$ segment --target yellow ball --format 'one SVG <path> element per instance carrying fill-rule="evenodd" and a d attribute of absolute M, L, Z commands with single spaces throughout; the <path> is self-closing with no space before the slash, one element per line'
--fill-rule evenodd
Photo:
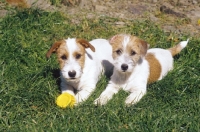
<path fill-rule="evenodd" d="M 72 108 L 73 107 L 75 103 L 75 99 L 74 96 L 68 93 L 63 93 L 57 97 L 56 102 L 56 103 L 59 107 L 64 108 L 68 107 L 68 106 Z"/>

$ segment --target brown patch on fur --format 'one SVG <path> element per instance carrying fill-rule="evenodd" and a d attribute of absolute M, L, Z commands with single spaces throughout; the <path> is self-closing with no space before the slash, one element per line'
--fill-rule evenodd
<path fill-rule="evenodd" d="M 160 76 L 162 68 L 159 62 L 156 58 L 152 53 L 147 53 L 147 56 L 146 54 L 145 59 L 148 61 L 149 65 L 149 71 L 150 71 L 148 79 L 148 83 L 150 83 L 154 82 L 158 80 Z"/>
<path fill-rule="evenodd" d="M 120 34 L 113 36 L 109 41 L 111 45 L 115 45 L 115 43 L 122 43 L 124 39 L 124 36 L 126 35 Z"/>
<path fill-rule="evenodd" d="M 117 50 L 120 50 L 121 52 L 125 52 L 129 54 L 133 61 L 133 62 L 138 63 L 141 57 L 145 56 L 146 52 L 147 52 L 148 46 L 147 42 L 144 41 L 135 36 L 128 35 L 124 34 L 118 34 L 120 35 L 116 35 L 109 40 L 111 41 L 109 41 L 111 45 L 113 50 L 113 55 L 112 53 L 113 59 L 114 59 L 120 55 L 117 52 Z M 123 44 L 127 36 L 128 38 L 129 36 L 129 43 L 128 41 L 126 47 L 123 47 Z M 122 50 L 125 48 L 125 51 Z"/>
<path fill-rule="evenodd" d="M 130 36 L 130 39 L 127 45 L 126 49 L 126 53 L 129 53 L 130 57 L 132 58 L 133 62 L 138 63 L 139 63 L 140 58 L 146 55 L 147 50 L 147 46 L 148 47 L 146 42 L 142 40 L 135 36 Z M 132 52 L 135 52 L 133 56 L 132 53 Z"/>
<path fill-rule="evenodd" d="M 66 43 L 61 43 L 61 44 L 56 51 L 57 57 L 58 63 L 59 61 L 60 69 L 62 69 L 64 67 L 65 63 L 67 60 L 69 56 L 68 50 L 66 48 Z M 67 58 L 65 59 L 61 58 L 64 56 Z"/>
<path fill-rule="evenodd" d="M 114 59 L 119 55 L 116 54 L 116 50 L 120 50 L 118 49 L 122 50 L 123 48 L 122 44 L 124 39 L 124 35 L 116 35 L 112 37 L 109 41 L 110 45 L 111 43 L 113 53 L 112 56 Z"/>
<path fill-rule="evenodd" d="M 85 48 L 83 46 L 79 45 L 77 46 L 80 48 L 76 49 L 78 50 L 73 53 L 73 57 L 76 58 L 77 61 L 81 67 L 81 69 L 83 69 L 85 62 Z M 77 56 L 81 55 L 80 56 L 80 57 Z M 77 57 L 78 57 L 78 58 L 77 59 Z"/>
<path fill-rule="evenodd" d="M 145 56 L 147 52 L 148 47 L 148 43 L 145 41 L 136 37 L 135 42 L 138 46 L 140 49 L 140 54 L 143 56 Z M 134 36 L 133 35 L 133 37 L 134 37 Z"/>
<path fill-rule="evenodd" d="M 168 49 L 171 53 L 172 55 L 173 56 L 174 56 L 179 53 L 180 53 L 180 52 L 182 49 L 181 45 L 179 44 L 173 47 Z"/>
<path fill-rule="evenodd" d="M 128 43 L 127 44 L 126 49 L 126 53 L 128 53 L 132 59 L 132 60 L 134 63 L 138 63 L 141 57 L 142 56 L 143 56 L 141 53 L 141 48 L 140 43 L 137 42 L 137 37 L 133 36 L 130 36 L 130 39 Z M 135 52 L 135 55 L 131 55 L 131 52 Z"/>
<path fill-rule="evenodd" d="M 131 54 L 132 51 L 134 51 L 138 54 L 137 55 L 145 56 L 146 53 L 148 48 L 148 43 L 145 41 L 138 38 L 139 37 L 123 34 L 118 34 L 120 35 L 116 35 L 111 38 L 110 41 L 109 41 L 112 46 L 113 50 L 113 52 L 114 52 L 119 49 L 120 49 L 124 48 L 121 46 L 123 46 L 122 44 L 125 38 L 125 37 L 129 37 L 130 39 L 128 43 L 126 48 L 127 50 L 126 52 Z M 118 55 L 114 54 L 113 53 L 113 58 L 114 58 Z"/>
<path fill-rule="evenodd" d="M 58 61 L 60 66 L 60 70 L 61 69 L 64 67 L 65 63 L 68 59 L 69 55 L 68 49 L 66 47 L 66 41 L 64 40 L 60 40 L 62 41 L 55 42 L 49 50 L 46 55 L 47 59 L 48 58 L 50 57 L 52 53 L 56 52 Z M 87 44 L 90 42 L 86 42 L 88 41 L 82 39 L 78 39 L 77 42 L 77 47 L 78 47 L 76 51 L 73 53 L 72 54 L 72 55 L 77 61 L 80 65 L 82 69 L 84 67 L 85 57 L 85 48 L 92 48 L 92 50 L 95 50 L 93 46 L 91 44 Z M 78 57 L 79 56 L 81 57 Z"/>
<path fill-rule="evenodd" d="M 6 0 L 8 4 L 15 6 L 21 7 L 24 8 L 30 8 L 30 4 L 29 6 L 26 0 Z"/>
<path fill-rule="evenodd" d="M 57 54 L 57 58 L 60 65 L 61 70 L 64 66 L 65 62 L 65 60 L 63 60 L 63 56 L 65 56 L 67 60 L 68 56 L 68 53 L 66 47 L 66 42 L 63 40 L 60 41 L 58 41 L 54 43 L 47 53 L 46 56 L 48 59 L 50 57 L 52 53 L 56 52 Z"/>
<path fill-rule="evenodd" d="M 130 36 L 130 40 L 127 45 L 127 48 L 125 49 L 129 50 L 128 53 L 131 53 L 131 51 L 134 51 L 138 54 L 142 56 L 146 56 L 145 55 L 147 51 L 148 46 L 147 42 L 144 41 L 135 36 Z"/>
<path fill-rule="evenodd" d="M 63 40 L 55 42 L 49 50 L 46 55 L 47 58 L 49 58 L 53 52 L 57 52 L 56 51 L 60 46 L 61 44 L 65 44 L 65 42 L 66 41 Z"/>
<path fill-rule="evenodd" d="M 84 47 L 86 48 L 90 48 L 94 53 L 95 51 L 95 50 L 94 46 L 90 44 L 87 40 L 81 39 L 77 39 L 76 42 L 80 44 Z"/>

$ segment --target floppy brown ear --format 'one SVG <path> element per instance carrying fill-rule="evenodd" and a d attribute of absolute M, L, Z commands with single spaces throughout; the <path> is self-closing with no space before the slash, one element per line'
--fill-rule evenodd
<path fill-rule="evenodd" d="M 142 56 L 145 56 L 147 52 L 149 45 L 146 41 L 140 39 L 138 40 L 140 44 L 140 51 Z"/>
<path fill-rule="evenodd" d="M 56 51 L 62 43 L 66 43 L 64 42 L 66 41 L 63 40 L 55 42 L 49 50 L 46 55 L 47 58 L 49 58 L 53 52 L 57 52 Z"/>
<path fill-rule="evenodd" d="M 109 40 L 110 45 L 111 44 L 117 39 L 118 35 L 114 35 L 116 36 L 112 36 Z"/>
<path fill-rule="evenodd" d="M 80 44 L 84 47 L 86 48 L 90 48 L 94 53 L 95 51 L 95 50 L 94 46 L 90 44 L 87 40 L 81 39 L 77 39 L 76 42 Z"/>
<path fill-rule="evenodd" d="M 119 42 L 120 43 L 123 39 L 124 35 L 122 34 L 118 34 L 114 36 L 109 39 L 109 42 L 111 45 L 115 43 L 115 42 Z"/>

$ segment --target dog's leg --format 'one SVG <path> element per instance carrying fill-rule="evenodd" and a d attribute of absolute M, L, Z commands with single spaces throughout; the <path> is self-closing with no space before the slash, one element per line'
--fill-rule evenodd
<path fill-rule="evenodd" d="M 121 88 L 117 86 L 113 86 L 113 84 L 108 84 L 108 85 L 104 91 L 103 91 L 99 97 L 100 98 L 97 98 L 94 102 L 95 105 L 104 105 L 111 99 L 114 94 L 118 93 L 118 92 L 120 89 Z"/>
<path fill-rule="evenodd" d="M 94 85 L 90 85 L 92 86 L 86 86 L 83 88 L 81 89 L 83 90 L 78 91 L 75 96 L 76 100 L 76 102 L 77 104 L 82 102 L 88 99 L 88 98 L 94 90 L 96 86 Z"/>
<path fill-rule="evenodd" d="M 61 83 L 61 93 L 68 93 L 74 96 L 75 96 L 74 92 L 74 88 L 63 81 Z"/>
<path fill-rule="evenodd" d="M 138 91 L 138 89 L 131 92 L 131 94 L 126 98 L 125 103 L 128 107 L 129 106 L 138 103 L 136 102 L 140 102 L 139 101 L 146 93 L 146 88 L 141 90 L 140 88 Z"/>

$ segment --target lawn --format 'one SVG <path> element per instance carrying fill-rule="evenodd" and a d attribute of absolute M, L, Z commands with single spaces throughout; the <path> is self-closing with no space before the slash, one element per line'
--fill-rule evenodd
<path fill-rule="evenodd" d="M 84 19 L 78 24 L 73 24 L 72 19 L 68 16 L 58 12 L 46 12 L 36 9 L 25 9 L 11 14 L 4 18 L 0 18 L 0 132 L 17 131 L 36 131 L 68 131 L 72 132 L 77 131 L 100 131 L 105 132 L 110 131 L 153 132 L 169 131 L 178 132 L 183 131 L 196 132 L 200 132 L 200 38 L 192 37 L 186 34 L 164 33 L 160 27 L 149 21 L 139 21 L 121 20 L 107 17 L 103 17 L 92 19 Z M 148 91 L 144 98 L 136 105 L 128 107 L 124 106 L 124 101 L 128 93 L 121 91 L 106 105 L 101 107 L 93 105 L 93 100 L 97 98 L 107 85 L 108 80 L 104 75 L 97 85 L 97 89 L 86 102 L 74 108 L 62 109 L 56 106 L 55 101 L 56 97 L 60 94 L 59 85 L 59 69 L 55 54 L 49 59 L 44 58 L 46 53 L 50 47 L 55 41 L 69 37 L 83 38 L 89 40 L 96 38 L 108 38 L 119 33 L 127 33 L 136 35 L 150 43 L 152 47 L 168 48 L 176 44 L 180 41 L 190 38 L 189 44 L 180 54 L 175 57 L 174 69 L 162 80 L 153 84 L 148 85 Z M 117 27 L 114 23 L 118 21 L 122 21 L 126 24 L 122 27 Z"/>

